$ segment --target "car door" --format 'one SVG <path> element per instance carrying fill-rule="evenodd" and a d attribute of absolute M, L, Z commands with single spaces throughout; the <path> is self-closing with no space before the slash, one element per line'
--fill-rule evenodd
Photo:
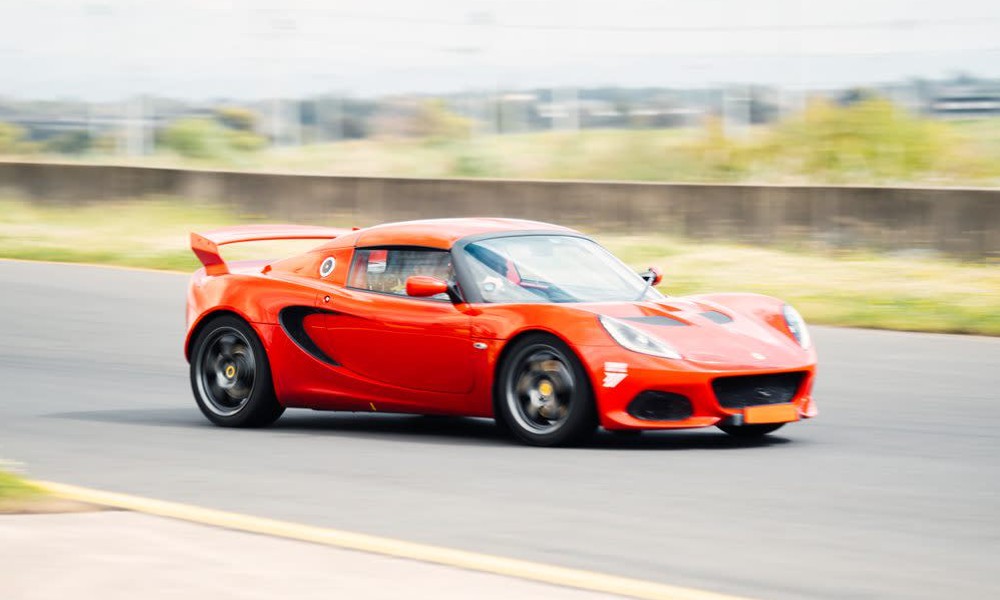
<path fill-rule="evenodd" d="M 415 275 L 425 275 L 447 280 L 452 279 L 451 255 L 447 251 L 424 248 L 360 248 L 355 251 L 347 284 L 347 294 L 338 300 L 335 313 L 325 318 L 325 348 L 347 371 L 378 384 L 428 392 L 466 394 L 473 388 L 473 353 L 470 329 L 470 317 L 459 311 L 446 295 L 429 298 L 413 298 L 406 294 L 406 278 Z"/>

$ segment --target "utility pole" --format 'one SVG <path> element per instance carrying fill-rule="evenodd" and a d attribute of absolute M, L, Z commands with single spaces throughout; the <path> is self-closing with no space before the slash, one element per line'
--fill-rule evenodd
<path fill-rule="evenodd" d="M 143 99 L 142 95 L 134 95 L 127 101 L 126 108 L 126 154 L 131 157 L 139 156 L 145 153 L 145 131 Z"/>
<path fill-rule="evenodd" d="M 271 121 L 270 130 L 273 146 L 279 146 L 282 138 L 281 115 L 281 101 L 276 95 L 271 101 L 271 109 L 270 113 Z"/>
<path fill-rule="evenodd" d="M 283 17 L 279 13 L 269 17 L 267 34 L 272 43 L 272 88 L 275 92 L 271 101 L 271 124 L 272 146 L 280 146 L 287 136 L 289 128 L 287 123 L 288 115 L 281 94 L 283 83 L 281 64 L 281 57 L 287 45 L 282 43 L 287 40 L 289 35 L 297 30 L 297 24 L 293 20 Z M 298 104 L 296 103 L 293 111 L 297 118 L 291 136 L 294 141 L 300 141 L 299 121 L 300 121 Z"/>
<path fill-rule="evenodd" d="M 336 92 L 331 100 L 333 131 L 333 141 L 340 141 L 344 139 L 343 109 L 342 100 L 343 94 L 340 92 Z"/>
<path fill-rule="evenodd" d="M 493 75 L 491 84 L 482 95 L 480 112 L 484 131 L 487 135 L 495 135 L 498 130 L 497 100 L 498 92 L 498 86 L 495 70 L 491 64 L 492 45 L 496 29 L 496 19 L 491 9 L 468 13 L 468 22 L 475 34 L 475 38 L 478 42 L 470 54 L 480 57 L 482 70 Z"/>
<path fill-rule="evenodd" d="M 554 109 L 552 121 L 553 128 L 576 133 L 579 129 L 579 106 L 578 91 L 575 86 L 564 86 L 558 87 L 552 89 L 553 110 Z M 563 108 L 557 113 L 554 111 L 559 107 Z"/>
<path fill-rule="evenodd" d="M 749 86 L 723 86 L 722 117 L 724 134 L 728 138 L 738 138 L 746 135 L 750 121 L 750 104 L 751 100 Z"/>

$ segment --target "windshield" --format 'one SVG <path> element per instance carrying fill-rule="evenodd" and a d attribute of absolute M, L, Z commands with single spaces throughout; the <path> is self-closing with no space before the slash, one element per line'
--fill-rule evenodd
<path fill-rule="evenodd" d="M 463 260 L 472 278 L 472 286 L 478 291 L 484 302 L 495 303 L 520 303 L 637 301 L 642 293 L 644 298 L 662 298 L 658 292 L 649 288 L 644 295 L 645 281 L 597 243 L 585 238 L 561 235 L 523 235 L 488 239 L 466 245 L 462 250 Z"/>

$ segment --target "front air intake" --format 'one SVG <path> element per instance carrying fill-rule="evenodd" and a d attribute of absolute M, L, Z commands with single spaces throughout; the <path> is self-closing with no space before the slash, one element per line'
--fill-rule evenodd
<path fill-rule="evenodd" d="M 691 417 L 693 413 L 692 404 L 688 398 L 679 394 L 656 391 L 644 391 L 635 397 L 628 406 L 627 412 L 635 418 L 647 421 L 680 421 Z"/>
<path fill-rule="evenodd" d="M 794 399 L 805 376 L 805 371 L 773 374 L 725 377 L 717 378 L 711 383 L 719 404 L 724 408 L 731 409 L 739 409 L 749 406 L 753 406 L 788 403 Z"/>

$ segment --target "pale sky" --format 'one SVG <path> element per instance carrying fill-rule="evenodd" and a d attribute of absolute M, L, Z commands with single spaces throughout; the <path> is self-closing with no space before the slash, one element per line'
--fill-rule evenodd
<path fill-rule="evenodd" d="M 695 86 L 729 83 L 773 83 L 791 87 L 823 87 L 891 81 L 913 76 L 938 77 L 959 71 L 1000 78 L 1000 3 L 995 0 L 904 1 L 898 0 L 835 0 L 823 2 L 792 0 L 612 0 L 601 1 L 449 0 L 0 0 L 0 96 L 31 98 L 75 97 L 89 99 L 112 99 L 140 92 L 188 98 L 292 96 L 341 91 L 360 96 L 388 93 L 512 89 L 558 85 Z"/>

